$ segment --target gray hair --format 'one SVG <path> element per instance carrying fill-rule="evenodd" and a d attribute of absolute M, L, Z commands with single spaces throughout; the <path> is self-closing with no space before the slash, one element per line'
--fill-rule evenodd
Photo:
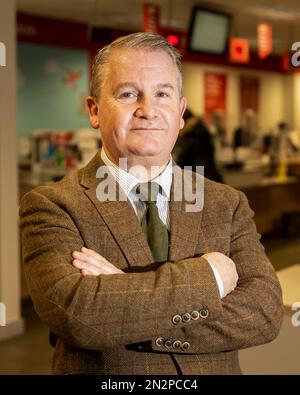
<path fill-rule="evenodd" d="M 100 91 L 105 81 L 105 68 L 109 62 L 109 58 L 113 49 L 133 48 L 138 50 L 163 51 L 168 54 L 177 68 L 178 74 L 178 83 L 180 96 L 182 96 L 182 75 L 181 54 L 163 37 L 157 34 L 143 32 L 139 32 L 120 37 L 111 43 L 112 44 L 107 45 L 97 52 L 94 61 L 92 69 L 92 76 L 90 86 L 90 94 L 98 101 Z"/>

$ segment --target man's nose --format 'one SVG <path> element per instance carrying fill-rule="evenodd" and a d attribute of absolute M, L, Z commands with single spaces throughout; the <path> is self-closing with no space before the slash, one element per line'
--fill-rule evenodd
<path fill-rule="evenodd" d="M 135 115 L 140 118 L 150 119 L 154 119 L 157 115 L 157 108 L 153 98 L 150 98 L 144 97 L 139 101 L 138 102 L 138 106 L 136 110 Z"/>

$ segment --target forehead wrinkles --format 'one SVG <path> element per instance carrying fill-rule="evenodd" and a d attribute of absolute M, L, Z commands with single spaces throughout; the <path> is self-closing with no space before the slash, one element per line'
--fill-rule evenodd
<path fill-rule="evenodd" d="M 163 53 L 158 52 L 159 58 L 156 57 L 154 52 L 145 52 L 139 51 L 137 52 L 131 51 L 126 53 L 118 55 L 118 54 L 112 56 L 109 63 L 109 67 L 120 74 L 125 74 L 121 71 L 132 72 L 134 73 L 145 70 L 147 71 L 158 70 L 161 72 L 174 70 L 175 72 L 175 67 L 171 59 L 169 59 L 169 56 Z"/>
<path fill-rule="evenodd" d="M 141 75 L 153 72 L 155 74 L 156 71 L 159 76 L 165 71 L 167 71 L 168 81 L 160 80 L 158 83 L 173 82 L 169 80 L 173 70 L 174 74 L 174 82 L 177 86 L 180 96 L 181 94 L 181 76 L 180 72 L 168 54 L 162 51 L 147 51 L 131 49 L 114 49 L 109 57 L 102 74 L 103 86 L 108 79 L 111 86 L 114 79 L 114 81 L 122 82 L 123 79 L 129 82 L 130 78 L 126 72 L 131 71 L 133 75 L 141 76 Z M 152 57 L 156 53 L 166 55 L 159 60 Z M 148 56 L 151 63 L 149 64 L 142 64 Z M 139 57 L 141 57 L 141 60 L 139 64 Z"/>

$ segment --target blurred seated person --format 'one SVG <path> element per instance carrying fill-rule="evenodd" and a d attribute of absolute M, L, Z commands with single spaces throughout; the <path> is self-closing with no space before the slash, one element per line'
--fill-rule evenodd
<path fill-rule="evenodd" d="M 174 148 L 173 157 L 177 164 L 182 168 L 185 166 L 192 166 L 193 171 L 196 171 L 196 166 L 204 166 L 204 176 L 214 181 L 223 182 L 222 178 L 216 167 L 215 160 L 213 139 L 207 127 L 201 117 L 196 117 L 188 108 L 183 117 L 185 121 L 185 125 Z"/>
<path fill-rule="evenodd" d="M 233 135 L 233 148 L 235 152 L 235 160 L 243 162 L 255 159 L 255 160 L 259 159 L 263 153 L 263 142 L 261 137 L 259 134 L 259 129 L 257 115 L 255 111 L 251 109 L 247 109 L 243 114 L 240 126 L 234 130 Z"/>
<path fill-rule="evenodd" d="M 296 155 L 299 156 L 300 154 L 300 131 L 298 130 L 293 130 L 289 132 L 289 140 L 291 144 Z"/>
<path fill-rule="evenodd" d="M 251 109 L 247 109 L 244 113 L 242 117 L 241 125 L 237 128 L 234 131 L 233 141 L 233 145 L 234 149 L 239 147 L 252 148 L 258 148 L 260 144 L 259 131 L 258 124 L 257 115 L 255 111 Z"/>
<path fill-rule="evenodd" d="M 277 162 L 297 155 L 297 153 L 300 153 L 300 133 L 296 131 L 290 129 L 289 125 L 286 122 L 282 121 L 277 124 L 277 125 L 274 131 L 266 137 L 265 142 L 267 152 L 270 156 L 273 162 Z"/>
<path fill-rule="evenodd" d="M 220 110 L 215 110 L 211 115 L 209 129 L 213 137 L 213 141 L 215 146 L 215 150 L 219 151 L 228 146 L 227 135 L 225 126 L 225 122 L 224 113 Z"/>

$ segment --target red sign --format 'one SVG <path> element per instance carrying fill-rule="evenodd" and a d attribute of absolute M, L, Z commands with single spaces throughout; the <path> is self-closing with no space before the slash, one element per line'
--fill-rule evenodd
<path fill-rule="evenodd" d="M 248 63 L 250 59 L 250 51 L 249 40 L 245 39 L 237 38 L 230 38 L 229 45 L 229 57 L 230 61 L 238 63 Z"/>
<path fill-rule="evenodd" d="M 300 73 L 300 67 L 296 67 L 292 65 L 292 60 L 293 52 L 291 51 L 286 51 L 288 52 L 284 52 L 281 56 L 281 60 L 282 70 L 286 72 L 293 72 Z"/>
<path fill-rule="evenodd" d="M 166 37 L 166 38 L 169 43 L 174 46 L 178 45 L 180 40 L 179 41 L 179 36 L 171 34 Z"/>
<path fill-rule="evenodd" d="M 226 95 L 227 75 L 221 74 L 206 72 L 204 75 L 204 83 L 205 105 L 205 117 L 208 122 L 213 111 L 220 110 L 225 113 L 226 109 Z"/>
<path fill-rule="evenodd" d="M 143 4 L 143 31 L 145 32 L 158 33 L 159 31 L 159 6 L 155 4 L 148 3 L 144 3 L 146 4 Z"/>
<path fill-rule="evenodd" d="M 292 56 L 292 52 L 290 51 L 285 51 L 281 56 L 281 60 L 282 70 L 287 71 L 292 71 L 291 60 Z"/>
<path fill-rule="evenodd" d="M 264 23 L 260 23 L 259 25 L 258 23 L 258 31 L 257 29 L 258 37 L 258 54 L 259 58 L 264 59 L 272 53 L 272 27 L 268 24 Z"/>
<path fill-rule="evenodd" d="M 255 77 L 241 76 L 240 77 L 240 112 L 243 113 L 248 109 L 252 109 L 253 110 L 257 113 L 259 110 L 259 101 L 260 83 L 259 79 Z"/>

